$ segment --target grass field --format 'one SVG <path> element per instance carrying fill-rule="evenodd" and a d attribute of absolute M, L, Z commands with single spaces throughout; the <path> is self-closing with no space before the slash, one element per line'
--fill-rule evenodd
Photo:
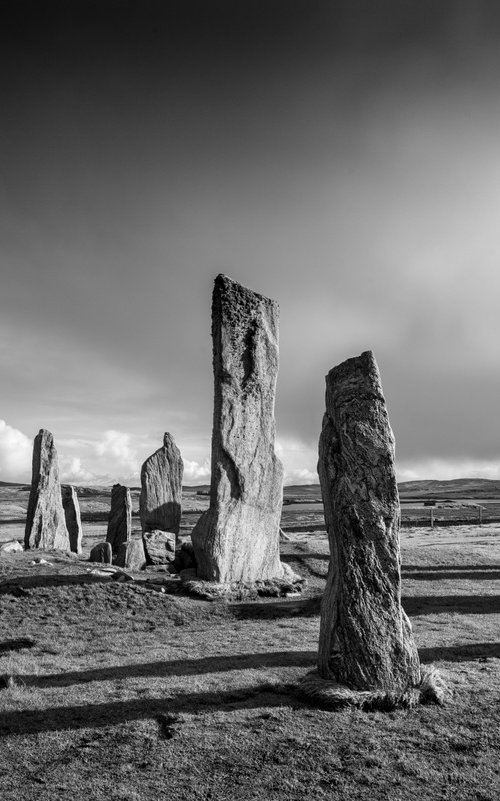
<path fill-rule="evenodd" d="M 0 561 L 0 737 L 0 798 L 4 801 L 72 799 L 121 799 L 133 801 L 164 799 L 277 799 L 471 799 L 489 801 L 500 798 L 500 525 L 446 529 L 405 529 L 402 533 L 403 561 L 403 604 L 410 616 L 423 663 L 435 663 L 442 671 L 453 694 L 443 707 L 432 706 L 388 713 L 330 712 L 309 706 L 296 695 L 295 683 L 314 666 L 319 627 L 318 608 L 328 562 L 325 534 L 298 534 L 284 544 L 282 558 L 309 581 L 303 597 L 232 603 L 198 601 L 177 593 L 163 593 L 142 574 L 128 583 L 89 577 L 87 562 L 43 554 L 49 564 L 33 564 L 34 551 L 5 557 Z"/>

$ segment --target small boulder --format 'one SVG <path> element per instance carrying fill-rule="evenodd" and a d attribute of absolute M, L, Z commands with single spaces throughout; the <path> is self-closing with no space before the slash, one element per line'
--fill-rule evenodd
<path fill-rule="evenodd" d="M 184 542 L 176 551 L 175 559 L 173 564 L 177 571 L 178 572 L 187 569 L 196 569 L 197 566 L 194 552 L 194 548 L 191 542 Z"/>
<path fill-rule="evenodd" d="M 91 551 L 89 561 L 94 562 L 108 564 L 112 564 L 112 548 L 110 542 L 100 542 L 93 547 Z"/>
<path fill-rule="evenodd" d="M 175 558 L 176 536 L 174 532 L 163 531 L 156 529 L 156 530 L 145 532 L 143 536 L 144 547 L 148 563 L 156 565 L 167 564 L 173 562 Z"/>
<path fill-rule="evenodd" d="M 0 553 L 9 553 L 22 552 L 24 549 L 22 545 L 18 540 L 13 540 L 0 544 Z"/>
<path fill-rule="evenodd" d="M 146 566 L 146 556 L 144 546 L 142 539 L 132 539 L 127 542 L 122 543 L 119 547 L 114 563 L 116 566 L 126 568 L 134 571 L 143 570 Z"/>

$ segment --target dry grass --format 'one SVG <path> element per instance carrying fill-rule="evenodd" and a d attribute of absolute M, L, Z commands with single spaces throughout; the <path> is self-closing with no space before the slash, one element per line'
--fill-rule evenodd
<path fill-rule="evenodd" d="M 6 572 L 20 581 L 19 593 L 0 593 L 0 675 L 8 678 L 0 694 L 0 797 L 5 801 L 76 799 L 136 801 L 216 799 L 222 801 L 347 799 L 408 801 L 415 798 L 492 801 L 500 796 L 500 593 L 500 533 L 499 529 L 446 545 L 447 532 L 411 534 L 404 540 L 403 603 L 410 616 L 424 667 L 435 663 L 453 694 L 443 706 L 425 705 L 386 712 L 347 708 L 334 712 L 313 707 L 295 694 L 296 684 L 314 668 L 319 625 L 319 601 L 327 565 L 325 537 L 303 537 L 284 545 L 283 560 L 309 581 L 301 597 L 225 603 L 157 592 L 144 583 L 107 581 L 78 584 L 60 577 L 83 569 L 77 562 L 41 566 L 11 565 Z M 31 572 L 43 579 L 32 587 L 25 577 Z M 50 583 L 55 568 L 60 571 L 58 583 Z"/>

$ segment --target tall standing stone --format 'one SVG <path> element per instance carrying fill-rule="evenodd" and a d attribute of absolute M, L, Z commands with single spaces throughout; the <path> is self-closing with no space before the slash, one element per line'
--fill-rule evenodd
<path fill-rule="evenodd" d="M 34 441 L 32 465 L 32 478 L 25 529 L 25 548 L 55 549 L 70 550 L 70 543 L 61 496 L 61 488 L 59 478 L 57 451 L 54 445 L 53 436 L 49 431 L 41 429 Z"/>
<path fill-rule="evenodd" d="M 367 351 L 336 366 L 326 376 L 326 408 L 319 445 L 319 473 L 330 546 L 330 566 L 321 610 L 318 667 L 322 679 L 331 679 L 354 690 L 380 692 L 397 696 L 418 685 L 420 678 L 419 660 L 409 621 L 401 606 L 400 544 L 399 539 L 400 510 L 394 463 L 394 438 L 390 426 L 377 363 L 372 353 Z"/>
<path fill-rule="evenodd" d="M 82 553 L 82 528 L 80 510 L 78 498 L 75 487 L 65 484 L 62 488 L 62 500 L 65 516 L 66 527 L 68 531 L 71 551 L 78 554 Z"/>
<path fill-rule="evenodd" d="M 278 368 L 278 303 L 243 287 L 222 274 L 215 279 L 212 308 L 214 391 L 210 507 L 199 520 L 191 535 L 198 567 L 198 578 L 219 582 L 250 581 L 281 578 L 284 572 L 279 557 L 279 531 L 282 497 L 282 466 L 274 451 L 275 429 L 274 413 L 275 391 Z"/>
<path fill-rule="evenodd" d="M 130 489 L 128 487 L 118 484 L 112 486 L 111 499 L 111 506 L 108 521 L 107 534 L 106 541 L 110 543 L 112 547 L 113 554 L 116 555 L 121 545 L 131 540 L 131 513 L 132 511 Z"/>
<path fill-rule="evenodd" d="M 141 472 L 140 516 L 143 532 L 158 530 L 173 532 L 177 534 L 179 531 L 181 516 L 183 464 L 180 452 L 171 434 L 167 432 L 164 435 L 163 446 L 150 456 L 142 465 Z"/>

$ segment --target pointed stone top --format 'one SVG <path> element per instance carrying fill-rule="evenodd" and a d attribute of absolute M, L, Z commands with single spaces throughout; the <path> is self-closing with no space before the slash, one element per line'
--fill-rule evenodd
<path fill-rule="evenodd" d="M 163 441 L 163 445 L 164 447 L 168 447 L 172 444 L 174 444 L 174 439 L 171 433 L 167 432 L 164 433 Z"/>
<path fill-rule="evenodd" d="M 363 352 L 358 356 L 350 358 L 335 366 L 329 371 L 326 377 L 327 389 L 333 390 L 336 386 L 342 386 L 342 395 L 344 399 L 349 396 L 358 397 L 360 392 L 365 392 L 369 395 L 377 394 L 383 401 L 383 395 L 379 368 L 373 352 L 368 350 Z"/>
<path fill-rule="evenodd" d="M 214 285 L 214 297 L 221 295 L 229 294 L 235 297 L 239 295 L 243 297 L 248 297 L 249 296 L 255 300 L 259 300 L 268 304 L 271 303 L 278 306 L 278 302 L 269 298 L 246 287 L 222 273 L 221 273 L 215 278 Z"/>
<path fill-rule="evenodd" d="M 46 429 L 41 428 L 37 436 L 41 438 L 49 439 L 50 438 L 53 442 L 53 434 L 49 431 Z"/>

